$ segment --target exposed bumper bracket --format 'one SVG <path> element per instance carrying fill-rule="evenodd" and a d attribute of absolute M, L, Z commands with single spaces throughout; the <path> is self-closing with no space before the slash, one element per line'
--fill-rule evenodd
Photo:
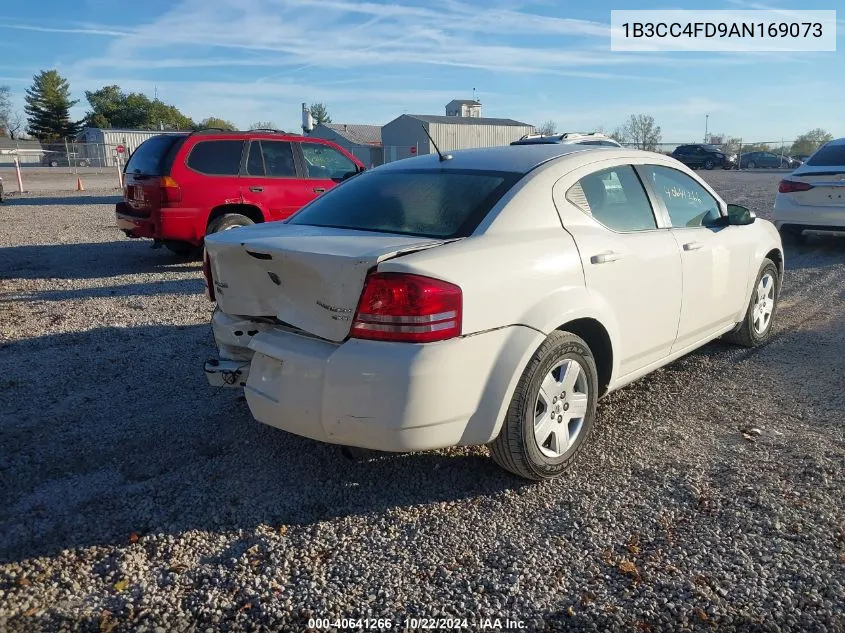
<path fill-rule="evenodd" d="M 249 372 L 250 365 L 250 361 L 234 361 L 213 359 L 206 362 L 204 366 L 205 375 L 209 384 L 214 387 L 222 387 L 237 388 L 242 387 L 246 384 Z"/>

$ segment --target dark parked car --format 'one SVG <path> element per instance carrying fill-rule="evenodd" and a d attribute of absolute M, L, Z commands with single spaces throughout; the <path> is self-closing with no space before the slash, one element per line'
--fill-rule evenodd
<path fill-rule="evenodd" d="M 59 167 L 66 167 L 71 166 L 86 167 L 90 166 L 90 160 L 86 158 L 78 156 L 77 154 L 71 154 L 69 158 L 64 152 L 48 151 L 42 159 L 42 166 Z"/>
<path fill-rule="evenodd" d="M 679 145 L 671 154 L 674 158 L 686 165 L 694 169 L 702 168 L 710 170 L 719 167 L 726 169 L 734 168 L 736 164 L 736 156 L 727 154 L 717 147 L 712 145 L 704 144 Z"/>
<path fill-rule="evenodd" d="M 760 168 L 793 168 L 797 167 L 799 163 L 787 156 L 781 156 L 772 152 L 756 151 L 742 154 L 740 161 L 740 167 L 749 169 Z"/>

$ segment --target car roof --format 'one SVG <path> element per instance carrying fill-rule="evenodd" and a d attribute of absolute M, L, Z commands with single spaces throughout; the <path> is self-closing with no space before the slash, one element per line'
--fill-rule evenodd
<path fill-rule="evenodd" d="M 452 156 L 450 160 L 440 161 L 437 153 L 430 154 L 388 163 L 376 168 L 380 172 L 391 170 L 429 170 L 434 168 L 444 170 L 463 170 L 498 171 L 524 174 L 544 163 L 557 158 L 578 153 L 613 153 L 614 157 L 620 155 L 640 155 L 647 153 L 637 150 L 606 146 L 555 143 L 545 144 L 511 145 L 444 152 Z"/>

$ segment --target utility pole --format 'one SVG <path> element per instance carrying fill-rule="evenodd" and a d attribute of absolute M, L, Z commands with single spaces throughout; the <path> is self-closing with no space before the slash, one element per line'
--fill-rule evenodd
<path fill-rule="evenodd" d="M 705 128 L 704 143 L 708 143 L 709 133 L 709 113 L 704 116 L 706 117 L 705 122 Z"/>

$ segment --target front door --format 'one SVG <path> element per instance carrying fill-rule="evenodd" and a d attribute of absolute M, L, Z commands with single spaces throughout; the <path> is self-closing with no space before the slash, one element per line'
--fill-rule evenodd
<path fill-rule="evenodd" d="M 685 173 L 667 166 L 645 165 L 638 168 L 645 182 L 649 184 L 658 200 L 664 207 L 671 224 L 671 232 L 682 261 L 683 279 L 683 298 L 677 337 L 672 351 L 680 350 L 711 336 L 734 322 L 744 308 L 753 247 L 752 232 L 743 230 L 742 226 L 727 226 L 717 222 L 722 216 L 719 202 L 705 187 Z"/>
<path fill-rule="evenodd" d="M 681 306 L 682 281 L 680 256 L 675 240 L 669 231 L 658 226 L 654 212 L 637 174 L 630 165 L 620 165 L 589 173 L 581 178 L 565 192 L 566 210 L 563 219 L 565 227 L 575 239 L 581 257 L 587 289 L 592 293 L 596 293 L 618 319 L 618 350 L 620 378 L 667 356 L 675 339 Z M 555 197 L 560 209 L 563 203 L 556 192 Z"/>
<path fill-rule="evenodd" d="M 307 181 L 306 186 L 308 194 L 313 198 L 335 186 L 348 177 L 357 173 L 358 169 L 356 164 L 341 152 L 334 148 L 320 143 L 302 142 L 300 145 L 301 151 L 303 174 Z"/>

